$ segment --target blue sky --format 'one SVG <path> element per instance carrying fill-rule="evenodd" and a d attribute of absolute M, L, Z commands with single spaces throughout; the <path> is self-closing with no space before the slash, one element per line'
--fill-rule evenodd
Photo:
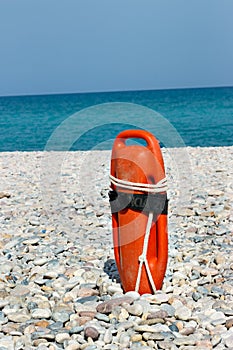
<path fill-rule="evenodd" d="M 34 94 L 49 93 L 154 89 L 212 86 L 233 86 L 233 0 L 88 0 L 0 0 L 0 95 Z"/>

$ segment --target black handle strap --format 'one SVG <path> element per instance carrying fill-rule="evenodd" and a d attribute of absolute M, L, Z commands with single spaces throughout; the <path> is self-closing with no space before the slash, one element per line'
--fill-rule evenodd
<path fill-rule="evenodd" d="M 109 193 L 109 199 L 112 213 L 118 212 L 124 209 L 130 208 L 130 209 L 138 211 L 144 211 L 149 212 L 153 211 L 156 214 L 163 214 L 167 215 L 168 211 L 168 203 L 167 194 L 155 193 L 157 194 L 139 194 L 122 192 L 118 192 L 112 189 Z"/>

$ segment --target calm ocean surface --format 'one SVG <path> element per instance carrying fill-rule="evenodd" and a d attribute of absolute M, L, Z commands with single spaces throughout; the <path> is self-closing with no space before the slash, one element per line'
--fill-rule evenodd
<path fill-rule="evenodd" d="M 68 150 L 106 149 L 111 147 L 112 141 L 121 130 L 135 127 L 143 127 L 154 133 L 160 140 L 162 145 L 171 147 L 184 145 L 189 146 L 226 146 L 233 145 L 233 87 L 225 88 L 185 89 L 123 92 L 91 93 L 9 97 L 0 97 L 0 151 L 34 151 L 47 149 Z M 161 119 L 157 119 L 157 114 L 150 110 L 157 111 L 165 122 L 160 123 Z M 174 131 L 180 137 L 181 143 L 175 141 Z M 109 103 L 102 107 L 96 105 Z M 66 142 L 71 132 L 70 140 Z M 163 141 L 159 135 L 164 135 Z"/>

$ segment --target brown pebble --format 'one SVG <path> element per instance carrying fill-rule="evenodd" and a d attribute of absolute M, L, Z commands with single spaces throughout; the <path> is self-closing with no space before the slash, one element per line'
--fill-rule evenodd
<path fill-rule="evenodd" d="M 193 327 L 187 327 L 182 329 L 181 329 L 180 333 L 183 335 L 189 335 L 194 333 L 195 332 L 195 328 Z"/>
<path fill-rule="evenodd" d="M 5 198 L 9 198 L 12 196 L 8 193 L 2 192 L 0 192 L 0 199 Z"/>
<path fill-rule="evenodd" d="M 45 320 L 42 320 L 37 322 L 36 321 L 35 326 L 36 326 L 40 327 L 45 328 L 49 325 L 49 322 Z"/>
<path fill-rule="evenodd" d="M 165 320 L 160 318 L 152 318 L 148 319 L 148 318 L 145 320 L 143 320 L 138 324 L 143 325 L 150 325 L 158 323 L 164 324 L 165 322 Z"/>
<path fill-rule="evenodd" d="M 164 310 L 160 310 L 158 311 L 152 312 L 147 315 L 147 319 L 154 319 L 158 318 L 163 319 L 167 317 L 168 315 L 168 313 Z"/>
<path fill-rule="evenodd" d="M 182 321 L 178 321 L 177 320 L 176 325 L 179 330 L 179 331 L 183 330 L 183 322 Z"/>
<path fill-rule="evenodd" d="M 196 346 L 201 348 L 202 347 L 207 349 L 205 350 L 209 349 L 212 349 L 212 347 L 213 349 L 212 344 L 210 340 L 199 340 L 201 341 L 197 341 Z"/>
<path fill-rule="evenodd" d="M 82 311 L 80 312 L 79 313 L 80 317 L 88 317 L 92 319 L 95 317 L 96 313 L 97 312 L 89 311 Z"/>
<path fill-rule="evenodd" d="M 99 337 L 99 332 L 96 328 L 92 327 L 86 327 L 84 331 L 85 338 L 92 338 L 93 340 L 97 340 Z"/>
<path fill-rule="evenodd" d="M 232 327 L 233 327 L 233 318 L 231 318 L 227 320 L 225 324 L 226 328 L 228 329 Z"/>
<path fill-rule="evenodd" d="M 115 298 L 104 302 L 98 305 L 96 309 L 97 309 L 97 312 L 106 314 L 111 313 L 114 308 L 114 307 L 119 306 L 125 303 L 131 304 L 132 302 L 133 304 L 134 299 L 130 297 L 125 296 L 123 297 Z"/>
<path fill-rule="evenodd" d="M 84 325 L 85 323 L 92 320 L 92 318 L 90 317 L 84 316 L 86 317 L 82 316 L 84 317 L 79 317 L 78 320 L 80 326 Z"/>
<path fill-rule="evenodd" d="M 41 289 L 46 292 L 54 291 L 53 290 L 53 288 L 49 286 L 42 286 Z"/>

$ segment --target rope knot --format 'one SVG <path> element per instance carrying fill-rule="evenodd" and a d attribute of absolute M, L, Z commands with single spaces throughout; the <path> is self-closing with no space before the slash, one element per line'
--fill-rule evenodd
<path fill-rule="evenodd" d="M 145 262 L 145 256 L 143 254 L 138 257 L 139 262 Z"/>

